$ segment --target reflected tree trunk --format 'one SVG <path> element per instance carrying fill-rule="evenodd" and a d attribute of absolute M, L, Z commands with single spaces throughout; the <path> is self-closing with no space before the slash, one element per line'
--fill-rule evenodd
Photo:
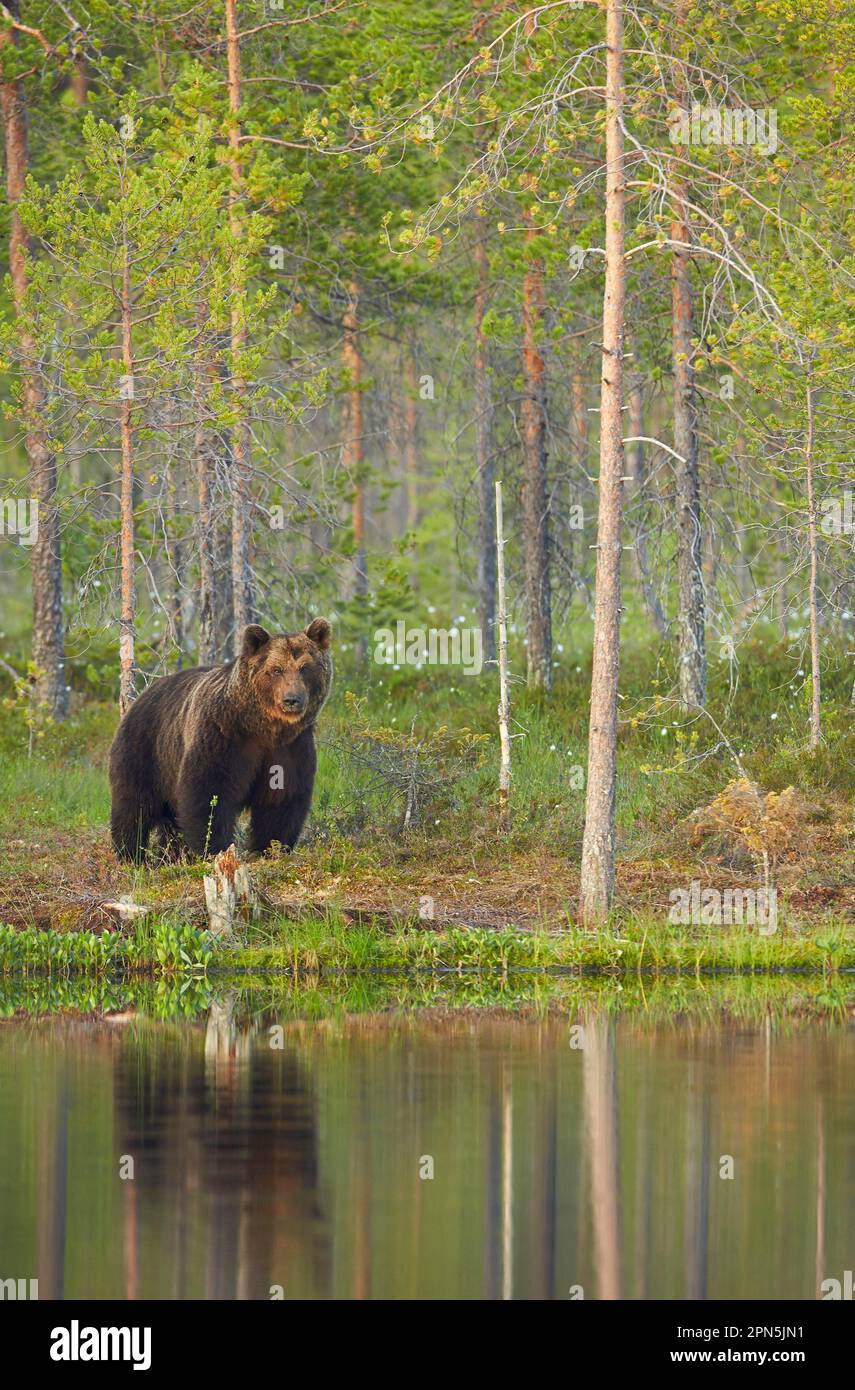
<path fill-rule="evenodd" d="M 818 1301 L 822 1299 L 822 1284 L 825 1278 L 825 1242 L 826 1172 L 825 1115 L 822 1097 L 818 1095 L 816 1105 L 816 1205 L 815 1268 L 815 1296 Z"/>
<path fill-rule="evenodd" d="M 684 1298 L 697 1301 L 707 1298 L 707 1277 L 709 1222 L 710 1149 L 710 1098 L 706 1071 L 701 1062 L 701 1075 L 696 1064 L 690 1066 L 688 1080 L 688 1100 L 686 1110 L 686 1154 L 684 1176 Z"/>
<path fill-rule="evenodd" d="M 365 1116 L 371 1113 L 364 1075 L 360 1071 L 358 1081 L 352 1094 L 351 1132 L 356 1138 L 351 1147 L 349 1185 L 352 1196 L 352 1207 L 354 1224 L 352 1248 L 352 1279 L 350 1297 L 358 1301 L 370 1300 L 372 1293 L 371 1263 L 372 1257 L 370 1154 L 365 1129 Z"/>
<path fill-rule="evenodd" d="M 621 1299 L 620 1198 L 616 1053 L 614 1022 L 604 1016 L 590 1013 L 585 1024 L 584 1045 L 584 1101 L 596 1286 L 598 1298 L 605 1300 Z"/>
<path fill-rule="evenodd" d="M 499 1300 L 502 1291 L 501 1268 L 502 1174 L 503 1101 L 502 1078 L 494 1076 L 489 1079 L 486 1150 L 486 1168 L 484 1184 L 485 1210 L 484 1262 L 485 1266 L 484 1297 L 491 1300 Z"/>
<path fill-rule="evenodd" d="M 512 1076 L 510 1069 L 503 1065 L 502 1072 L 502 1149 L 501 1196 L 502 1281 L 502 1299 L 509 1302 L 513 1297 L 514 1230 L 513 1221 L 513 1109 Z"/>
<path fill-rule="evenodd" d="M 39 1283 L 39 1298 L 60 1301 L 64 1296 L 64 1277 L 67 1217 L 69 1092 L 60 1063 L 60 1072 L 54 1074 L 50 1092 L 39 1097 L 38 1183 L 38 1236 L 37 1275 Z"/>
<path fill-rule="evenodd" d="M 552 1076 L 546 1078 L 544 1110 L 541 1133 L 541 1158 L 538 1166 L 542 1176 L 542 1191 L 540 1205 L 541 1216 L 539 1241 L 542 1256 L 540 1267 L 542 1273 L 541 1296 L 545 1299 L 553 1299 L 555 1292 L 557 1226 L 558 1215 L 557 1198 L 557 1152 L 558 1134 L 556 1081 L 553 1070 Z M 554 1067 L 554 1061 L 545 1054 L 542 1064 Z"/>
<path fill-rule="evenodd" d="M 139 1296 L 139 1240 L 136 1177 L 126 1179 L 122 1183 L 123 1237 L 123 1251 L 125 1290 L 125 1296 L 128 1301 L 135 1301 Z"/>

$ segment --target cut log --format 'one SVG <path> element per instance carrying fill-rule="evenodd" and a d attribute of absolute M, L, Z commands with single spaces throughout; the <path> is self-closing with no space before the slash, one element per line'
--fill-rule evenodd
<path fill-rule="evenodd" d="M 122 923 L 132 923 L 150 914 L 152 908 L 135 903 L 128 897 L 122 897 L 118 901 L 101 903 L 102 910 L 114 914 Z"/>

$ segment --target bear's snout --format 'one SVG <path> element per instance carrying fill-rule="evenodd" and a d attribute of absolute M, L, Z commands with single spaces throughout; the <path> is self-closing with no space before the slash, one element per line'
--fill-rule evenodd
<path fill-rule="evenodd" d="M 307 702 L 307 697 L 305 693 L 301 692 L 290 692 L 283 695 L 282 700 L 282 704 L 284 709 L 289 712 L 301 713 L 305 709 Z"/>

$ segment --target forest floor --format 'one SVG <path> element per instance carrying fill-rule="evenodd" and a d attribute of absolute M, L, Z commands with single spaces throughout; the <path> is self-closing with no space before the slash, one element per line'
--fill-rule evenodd
<path fill-rule="evenodd" d="M 845 662 L 826 676 L 824 744 L 814 755 L 805 748 L 807 689 L 797 657 L 759 637 L 733 682 L 730 667 L 714 670 L 709 713 L 685 720 L 671 701 L 667 657 L 645 646 L 629 652 L 624 666 L 619 747 L 617 894 L 610 943 L 577 929 L 586 734 L 587 662 L 560 673 L 550 703 L 513 688 L 512 826 L 500 834 L 496 816 L 495 675 L 451 685 L 447 672 L 394 671 L 380 666 L 341 673 L 320 725 L 320 764 L 313 810 L 304 840 L 294 854 L 248 861 L 263 913 L 242 939 L 241 961 L 255 966 L 287 964 L 304 958 L 343 964 L 361 955 L 377 964 L 457 962 L 488 951 L 490 933 L 505 963 L 521 933 L 537 939 L 540 963 L 553 964 L 658 964 L 760 967 L 855 963 L 855 737 Z M 161 919 L 204 926 L 203 865 L 184 861 L 135 869 L 118 863 L 109 842 L 106 755 L 117 718 L 112 704 L 76 693 L 72 720 L 40 731 L 28 750 L 28 730 L 17 709 L 9 707 L 0 734 L 0 925 L 95 933 L 116 929 L 119 916 L 105 904 L 128 898 Z M 777 898 L 777 921 L 771 931 L 762 913 L 749 925 L 719 921 L 670 922 L 676 893 L 760 889 L 762 847 L 770 851 Z M 746 792 L 743 773 L 760 793 Z"/>

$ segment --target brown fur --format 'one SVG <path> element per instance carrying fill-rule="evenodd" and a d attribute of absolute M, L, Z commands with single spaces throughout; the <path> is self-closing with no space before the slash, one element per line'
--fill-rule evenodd
<path fill-rule="evenodd" d="M 250 848 L 261 853 L 275 840 L 291 850 L 299 837 L 310 806 L 316 769 L 314 725 L 331 687 L 330 624 L 318 617 L 300 634 L 272 636 L 257 624 L 243 630 L 240 658 L 224 666 L 186 670 L 154 682 L 131 707 L 119 726 L 110 752 L 111 832 L 119 856 L 140 861 L 153 829 L 170 841 L 180 834 L 191 852 L 215 854 L 231 844 L 238 813 L 249 809 L 251 825 Z"/>

